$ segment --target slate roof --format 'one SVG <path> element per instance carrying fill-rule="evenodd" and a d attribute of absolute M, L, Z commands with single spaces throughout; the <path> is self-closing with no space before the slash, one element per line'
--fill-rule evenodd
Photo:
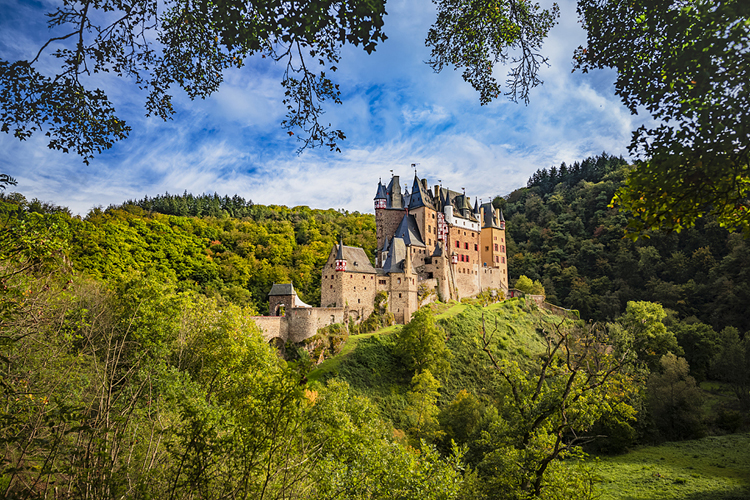
<path fill-rule="evenodd" d="M 482 228 L 499 228 L 499 224 L 497 218 L 495 215 L 494 208 L 491 203 L 486 203 L 481 206 L 484 208 L 484 219 L 482 222 Z"/>
<path fill-rule="evenodd" d="M 374 199 L 387 199 L 387 194 L 385 186 L 379 181 L 376 195 Z"/>
<path fill-rule="evenodd" d="M 386 236 L 384 240 L 383 247 L 380 249 L 378 249 L 382 252 L 383 251 L 388 251 L 390 243 L 389 240 L 390 239 Z"/>
<path fill-rule="evenodd" d="M 391 241 L 391 245 L 388 252 L 388 256 L 382 267 L 382 272 L 386 273 L 403 273 L 403 263 L 406 253 L 406 246 L 403 239 L 394 237 Z"/>
<path fill-rule="evenodd" d="M 274 283 L 272 286 L 270 293 L 269 291 L 269 296 L 282 296 L 295 295 L 296 293 L 293 287 L 293 283 L 288 283 L 278 284 Z"/>
<path fill-rule="evenodd" d="M 388 253 L 388 256 L 382 267 L 381 272 L 386 274 L 395 273 L 404 273 L 405 260 L 408 249 L 405 242 L 402 238 L 394 237 L 391 241 L 391 246 Z M 416 274 L 416 270 L 414 269 L 412 264 L 411 272 Z"/>
<path fill-rule="evenodd" d="M 426 206 L 433 209 L 431 197 L 424 184 L 420 181 L 416 175 L 415 175 L 413 183 L 410 201 L 408 206 L 410 210 L 424 206 Z"/>
<path fill-rule="evenodd" d="M 336 260 L 344 260 L 345 258 L 343 252 L 344 245 L 343 244 L 342 237 L 338 246 Z"/>
<path fill-rule="evenodd" d="M 377 272 L 372 265 L 367 255 L 363 249 L 359 247 L 352 247 L 338 244 L 337 255 L 342 255 L 347 262 L 346 272 L 371 273 L 373 274 Z"/>
<path fill-rule="evenodd" d="M 405 215 L 394 234 L 394 238 L 401 238 L 407 246 L 409 245 L 425 247 L 416 219 L 413 215 Z"/>

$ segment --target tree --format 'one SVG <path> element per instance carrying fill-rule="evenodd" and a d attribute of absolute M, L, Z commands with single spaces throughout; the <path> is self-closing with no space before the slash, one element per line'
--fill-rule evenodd
<path fill-rule="evenodd" d="M 634 236 L 648 229 L 676 231 L 693 226 L 698 218 L 707 213 L 714 215 L 721 225 L 730 229 L 739 228 L 750 236 L 750 115 L 746 112 L 750 98 L 747 81 L 750 76 L 749 26 L 750 4 L 742 0 L 729 0 L 718 3 L 710 0 L 688 0 L 681 2 L 662 0 L 610 1 L 578 0 L 578 9 L 588 33 L 587 46 L 576 50 L 577 67 L 585 72 L 595 68 L 611 67 L 617 70 L 616 93 L 633 113 L 645 109 L 660 124 L 653 128 L 642 127 L 634 132 L 629 150 L 642 158 L 628 177 L 627 185 L 619 190 L 612 202 L 634 214 L 628 228 Z"/>
<path fill-rule="evenodd" d="M 427 370 L 438 376 L 445 374 L 450 370 L 450 352 L 446 346 L 444 338 L 445 334 L 439 327 L 435 325 L 434 319 L 428 307 L 424 307 L 414 313 L 410 322 L 401 329 L 396 338 L 395 349 L 396 355 L 402 358 L 407 368 L 415 373 Z"/>
<path fill-rule="evenodd" d="M 483 320 L 480 344 L 498 375 L 500 385 L 498 392 L 504 398 L 499 406 L 500 416 L 482 436 L 488 450 L 477 468 L 484 479 L 480 489 L 486 492 L 502 492 L 502 498 L 565 498 L 572 494 L 579 498 L 590 497 L 592 492 L 592 480 L 586 472 L 560 471 L 559 459 L 569 456 L 574 457 L 580 452 L 579 445 L 593 441 L 597 437 L 589 433 L 602 418 L 626 422 L 634 417 L 635 411 L 629 402 L 639 385 L 628 369 L 634 358 L 632 351 L 613 351 L 605 328 L 600 325 L 546 324 L 541 326 L 547 350 L 538 358 L 522 367 L 517 361 L 498 359 L 491 349 L 493 332 L 488 332 Z"/>
<path fill-rule="evenodd" d="M 750 409 L 750 335 L 746 335 L 741 341 L 738 331 L 732 327 L 727 327 L 721 332 L 720 349 L 712 363 L 712 371 L 715 377 L 729 384 L 740 402 L 743 409 Z"/>
<path fill-rule="evenodd" d="M 666 313 L 660 304 L 643 301 L 629 301 L 626 308 L 626 312 L 619 318 L 619 324 L 624 328 L 624 332 L 618 331 L 614 340 L 620 350 L 631 349 L 637 356 L 652 372 L 659 369 L 662 356 L 668 353 L 682 354 L 674 333 L 668 331 L 663 321 L 666 317 Z"/>
<path fill-rule="evenodd" d="M 535 280 L 533 281 L 525 275 L 521 275 L 516 282 L 514 286 L 519 290 L 525 293 L 533 295 L 544 295 L 545 291 L 543 286 L 539 280 Z"/>
<path fill-rule="evenodd" d="M 107 72 L 130 78 L 149 93 L 146 103 L 147 114 L 167 119 L 174 113 L 169 88 L 180 85 L 192 99 L 207 97 L 220 87 L 225 69 L 242 67 L 247 59 L 256 55 L 286 65 L 283 77 L 287 115 L 281 125 L 302 142 L 300 150 L 310 146 L 326 146 L 335 151 L 346 134 L 322 122 L 325 101 L 340 103 L 340 91 L 329 75 L 336 71 L 344 44 L 360 45 L 368 54 L 387 38 L 383 31 L 386 0 L 324 0 L 320 2 L 271 0 L 249 2 L 242 0 L 169 0 L 162 5 L 155 0 L 66 1 L 49 15 L 48 26 L 59 29 L 32 59 L 12 62 L 0 59 L 0 129 L 22 140 L 46 128 L 50 148 L 77 153 L 86 161 L 128 135 L 130 127 L 116 115 L 115 107 L 103 90 L 90 88 L 86 79 L 94 73 Z M 433 49 L 431 65 L 437 71 L 448 65 L 465 68 L 464 77 L 479 91 L 482 104 L 499 95 L 499 86 L 492 75 L 493 63 L 509 61 L 516 65 L 509 74 L 510 98 L 528 100 L 528 90 L 540 83 L 536 71 L 547 60 L 537 53 L 558 12 L 541 10 L 538 5 L 520 1 L 467 2 L 451 0 L 438 3 L 439 16 L 426 41 Z M 63 45 L 51 54 L 59 61 L 51 76 L 44 73 L 41 58 L 48 47 Z M 518 57 L 510 55 L 513 48 L 521 52 Z"/>
<path fill-rule="evenodd" d="M 422 440 L 433 442 L 440 440 L 445 434 L 440 428 L 438 417 L 439 410 L 437 406 L 440 384 L 427 369 L 415 374 L 411 382 L 411 390 L 406 394 L 407 405 L 404 412 L 411 443 L 416 448 L 420 448 Z"/>
<path fill-rule="evenodd" d="M 515 65 L 510 71 L 507 83 L 509 90 L 505 93 L 514 101 L 520 99 L 528 103 L 530 89 L 542 83 L 537 74 L 541 65 L 547 63 L 547 59 L 538 52 L 544 39 L 556 22 L 558 7 L 554 3 L 551 10 L 542 9 L 536 3 L 512 0 L 508 2 L 496 0 L 473 1 L 461 0 L 432 0 L 438 5 L 438 18 L 429 31 L 426 43 L 432 49 L 429 64 L 437 73 L 450 64 L 457 69 L 465 68 L 461 76 L 479 92 L 481 104 L 487 104 L 500 95 L 500 87 L 493 75 L 494 64 L 501 61 Z M 511 55 L 515 49 L 521 55 Z"/>
<path fill-rule="evenodd" d="M 671 353 L 662 356 L 660 361 L 661 369 L 659 373 L 653 373 L 650 377 L 648 383 L 649 407 L 656 426 L 662 436 L 667 439 L 681 439 L 699 437 L 701 432 L 701 393 L 694 378 L 688 375 L 690 370 L 686 360 Z"/>

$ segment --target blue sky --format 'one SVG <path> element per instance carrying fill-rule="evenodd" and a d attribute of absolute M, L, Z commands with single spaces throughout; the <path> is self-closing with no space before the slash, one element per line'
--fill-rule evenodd
<path fill-rule="evenodd" d="M 371 56 L 354 47 L 345 47 L 336 77 L 342 91 L 343 105 L 329 105 L 324 120 L 347 133 L 339 154 L 321 149 L 295 154 L 299 144 L 279 126 L 284 117 L 280 79 L 283 68 L 266 60 L 250 60 L 246 67 L 228 72 L 219 91 L 205 100 L 191 101 L 180 89 L 175 90 L 176 116 L 169 122 L 145 117 L 144 96 L 131 81 L 99 76 L 100 83 L 132 129 L 130 137 L 85 165 L 78 157 L 49 150 L 42 134 L 20 143 L 10 135 L 0 134 L 0 171 L 18 179 L 17 190 L 29 198 L 37 198 L 70 207 L 74 213 L 85 214 L 90 208 L 168 192 L 237 194 L 258 203 L 371 212 L 378 179 L 394 173 L 411 179 L 413 162 L 431 185 L 441 179 L 444 186 L 487 200 L 522 186 L 535 170 L 605 152 L 626 156 L 631 132 L 648 118 L 631 115 L 614 94 L 614 73 L 608 70 L 589 73 L 571 72 L 573 50 L 586 41 L 575 11 L 575 1 L 559 1 L 561 16 L 542 49 L 552 65 L 540 72 L 545 84 L 532 90 L 530 105 L 513 103 L 502 97 L 487 106 L 479 106 L 478 94 L 450 68 L 437 75 L 424 63 L 430 55 L 423 42 L 436 13 L 430 0 L 388 0 L 385 31 L 389 38 Z M 32 59 L 48 35 L 43 16 L 55 3 L 0 0 L 0 57 L 9 60 Z M 497 79 L 504 81 L 507 67 L 497 66 Z"/>

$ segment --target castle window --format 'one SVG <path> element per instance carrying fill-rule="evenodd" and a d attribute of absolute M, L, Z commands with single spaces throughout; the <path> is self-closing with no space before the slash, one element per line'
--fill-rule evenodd
<path fill-rule="evenodd" d="M 397 284 L 401 284 L 401 278 L 397 278 Z"/>
<path fill-rule="evenodd" d="M 470 258 L 467 254 L 466 258 L 466 262 L 470 262 Z"/>
<path fill-rule="evenodd" d="M 503 245 L 501 245 L 501 251 L 504 252 L 505 252 L 505 246 Z"/>
<path fill-rule="evenodd" d="M 385 280 L 379 280 L 379 284 L 384 285 L 388 284 L 387 283 L 387 281 Z"/>
<path fill-rule="evenodd" d="M 400 294 L 399 292 L 399 298 L 403 297 L 402 296 L 401 292 Z"/>
<path fill-rule="evenodd" d="M 366 286 L 365 288 L 364 286 L 364 290 L 367 290 Z"/>
<path fill-rule="evenodd" d="M 460 242 L 456 241 L 456 248 L 460 248 Z"/>
<path fill-rule="evenodd" d="M 358 299 L 358 303 L 362 302 L 360 301 L 362 300 Z"/>
<path fill-rule="evenodd" d="M 499 257 L 495 256 L 495 261 L 496 263 L 499 262 Z"/>
<path fill-rule="evenodd" d="M 494 236 L 494 240 L 497 240 L 497 236 Z"/>
<path fill-rule="evenodd" d="M 498 251 L 498 244 L 494 244 L 494 250 L 497 251 Z"/>
<path fill-rule="evenodd" d="M 478 246 L 476 243 L 474 246 L 474 250 L 477 251 L 478 251 Z"/>
<path fill-rule="evenodd" d="M 353 289 L 356 290 L 356 286 L 354 286 Z"/>
<path fill-rule="evenodd" d="M 468 242 L 466 243 L 464 243 L 464 247 L 467 251 L 469 249 L 469 245 Z"/>
<path fill-rule="evenodd" d="M 486 246 L 485 249 L 487 251 L 489 251 L 489 246 Z"/>
<path fill-rule="evenodd" d="M 333 289 L 333 285 L 330 285 L 330 288 Z"/>
<path fill-rule="evenodd" d="M 502 263 L 505 263 L 505 257 L 502 257 L 501 259 Z"/>
<path fill-rule="evenodd" d="M 363 275 L 363 279 L 366 279 L 366 277 L 367 276 Z"/>

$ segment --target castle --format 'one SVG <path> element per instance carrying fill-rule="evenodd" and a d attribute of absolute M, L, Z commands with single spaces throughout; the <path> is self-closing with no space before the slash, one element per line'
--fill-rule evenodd
<path fill-rule="evenodd" d="M 315 335 L 318 329 L 336 323 L 364 321 L 373 311 L 375 296 L 382 291 L 387 293 L 388 308 L 397 323 L 406 324 L 419 306 L 437 299 L 446 300 L 473 297 L 486 290 L 500 290 L 508 296 L 508 282 L 504 218 L 502 213 L 489 203 L 472 205 L 466 195 L 435 185 L 431 191 L 425 179 L 420 179 L 415 175 L 411 191 L 401 188 L 398 176 L 393 176 L 386 187 L 379 180 L 374 203 L 376 221 L 377 249 L 374 266 L 362 248 L 343 245 L 343 240 L 333 247 L 321 274 L 321 307 L 311 307 L 300 300 L 291 284 L 274 284 L 269 296 L 269 316 L 258 316 L 253 318 L 267 340 L 293 341 L 298 342 Z"/>
<path fill-rule="evenodd" d="M 420 179 L 415 175 L 411 190 L 401 188 L 399 176 L 393 176 L 386 187 L 379 180 L 374 201 L 377 241 L 376 261 L 374 267 L 362 248 L 345 246 L 341 242 L 333 248 L 323 269 L 321 283 L 321 307 L 346 307 L 362 321 L 372 312 L 375 295 L 382 290 L 388 294 L 388 306 L 397 323 L 406 323 L 421 304 L 437 298 L 444 300 L 472 297 L 488 289 L 508 290 L 508 281 L 505 240 L 505 222 L 501 211 L 493 208 L 491 203 L 480 204 L 475 200 L 473 207 L 467 195 L 436 185 L 431 190 L 425 179 Z"/>

